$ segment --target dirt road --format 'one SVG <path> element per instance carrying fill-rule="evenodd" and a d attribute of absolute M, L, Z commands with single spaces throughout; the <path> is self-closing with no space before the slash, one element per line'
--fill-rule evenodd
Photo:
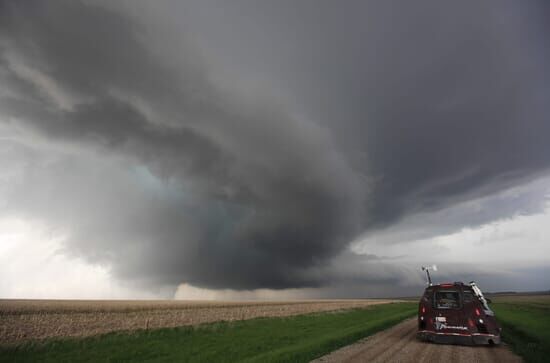
<path fill-rule="evenodd" d="M 437 344 L 421 342 L 415 339 L 416 325 L 416 319 L 410 319 L 391 328 L 351 345 L 338 350 L 313 362 L 318 363 L 349 362 L 436 362 L 451 362 L 456 363 L 465 362 L 496 362 L 500 363 L 515 362 L 522 362 L 521 358 L 512 353 L 506 346 L 490 347 L 481 346 L 475 347 Z"/>

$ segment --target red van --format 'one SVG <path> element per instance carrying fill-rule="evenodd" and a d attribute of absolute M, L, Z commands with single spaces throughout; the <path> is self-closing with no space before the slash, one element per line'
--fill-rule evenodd
<path fill-rule="evenodd" d="M 481 291 L 473 281 L 468 284 L 459 282 L 427 286 L 420 301 L 418 313 L 418 328 L 417 337 L 422 340 L 439 343 L 477 345 L 487 344 L 491 345 L 500 344 L 501 340 L 500 335 L 501 329 L 496 320 L 493 312 L 488 305 L 489 300 L 484 297 Z"/>

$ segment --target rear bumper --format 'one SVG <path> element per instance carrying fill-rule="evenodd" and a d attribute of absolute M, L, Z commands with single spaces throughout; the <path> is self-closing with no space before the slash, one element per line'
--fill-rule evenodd
<path fill-rule="evenodd" d="M 436 343 L 445 344 L 474 345 L 497 345 L 501 343 L 500 335 L 475 333 L 470 334 L 458 333 L 446 333 L 423 330 L 417 332 L 417 338 L 424 341 L 428 341 Z"/>

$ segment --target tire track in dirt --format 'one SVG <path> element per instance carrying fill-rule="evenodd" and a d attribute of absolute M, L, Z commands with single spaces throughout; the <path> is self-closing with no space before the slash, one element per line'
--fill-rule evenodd
<path fill-rule="evenodd" d="M 406 342 L 407 337 L 413 332 L 408 330 L 396 330 L 388 333 L 390 334 L 383 338 L 396 344 L 400 342 Z M 383 343 L 382 337 L 374 336 L 373 338 L 379 340 L 371 342 L 373 347 L 370 353 L 371 356 L 382 356 L 386 354 L 392 354 L 392 351 L 388 351 Z M 359 351 L 351 355 L 347 361 L 350 362 L 359 362 L 363 361 L 362 352 L 363 351 Z M 401 346 L 405 346 L 402 343 Z"/>
<path fill-rule="evenodd" d="M 464 363 L 474 362 L 485 363 L 489 362 L 502 363 L 519 363 L 523 360 L 513 353 L 504 345 L 494 347 L 482 346 L 469 346 L 445 345 L 423 342 L 416 339 L 416 319 L 408 319 L 398 325 L 353 344 L 345 347 L 313 361 L 317 363 L 327 363 L 344 362 L 348 363 L 363 362 L 401 362 L 406 363 L 421 362 L 425 363 L 442 362 Z"/>

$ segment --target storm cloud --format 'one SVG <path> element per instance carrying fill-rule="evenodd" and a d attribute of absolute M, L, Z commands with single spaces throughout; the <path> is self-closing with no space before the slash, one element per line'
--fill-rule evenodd
<path fill-rule="evenodd" d="M 0 159 L 4 166 L 0 182 L 2 214 L 43 221 L 64 238 L 64 253 L 109 266 L 116 278 L 150 286 L 176 286 L 182 282 L 209 289 L 279 289 L 362 283 L 394 284 L 407 279 L 408 269 L 384 267 L 384 256 L 363 255 L 351 254 L 348 246 L 359 238 L 386 239 L 392 243 L 445 234 L 520 214 L 540 214 L 545 207 L 546 184 L 529 184 L 547 175 L 550 164 L 550 109 L 549 50 L 543 40 L 549 29 L 549 7 L 542 2 L 460 2 L 346 2 L 337 6 L 330 2 L 160 2 L 159 7 L 141 3 L 64 2 L 0 1 Z M 536 185 L 536 191 L 517 189 L 524 185 Z M 428 225 L 436 215 L 437 226 Z"/>

